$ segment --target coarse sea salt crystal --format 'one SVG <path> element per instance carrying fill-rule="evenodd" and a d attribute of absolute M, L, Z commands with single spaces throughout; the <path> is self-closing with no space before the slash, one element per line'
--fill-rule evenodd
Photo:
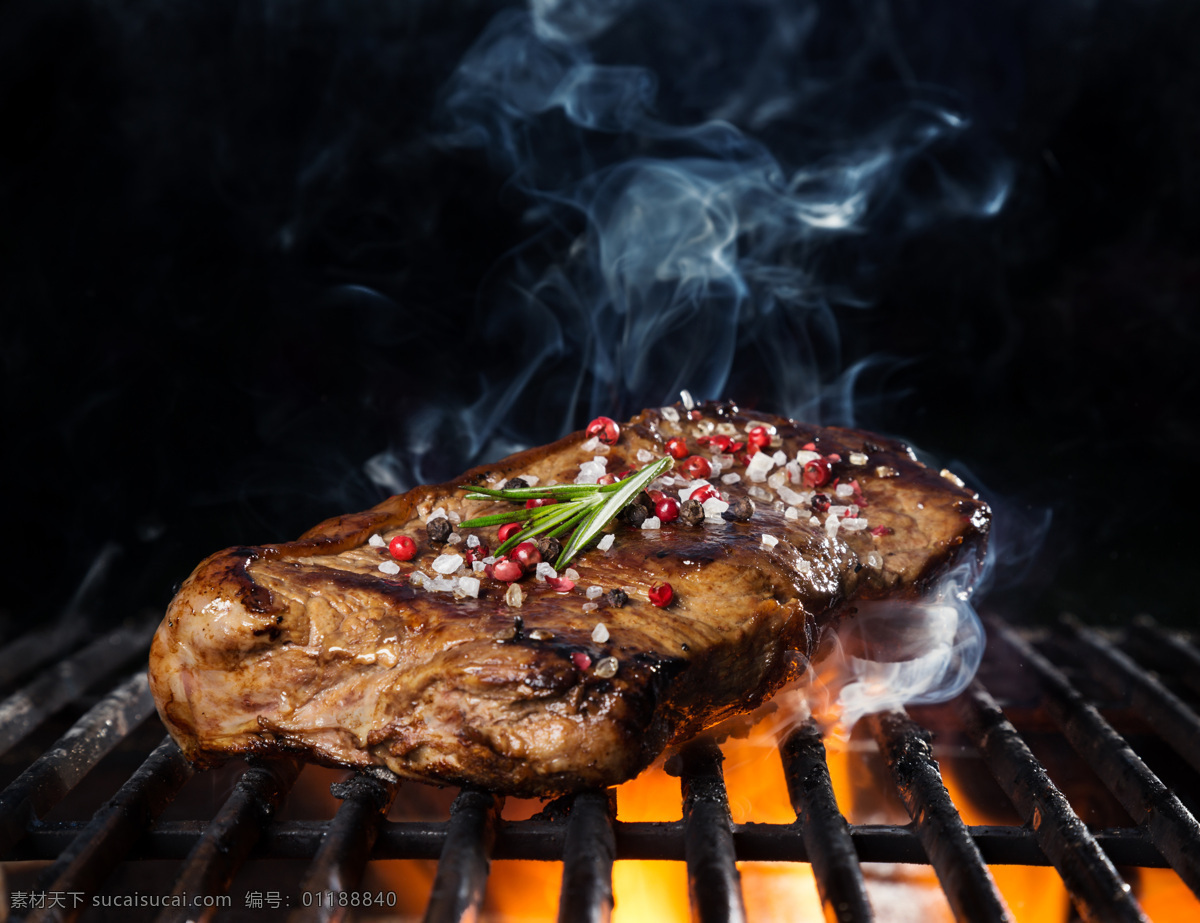
<path fill-rule="evenodd" d="M 645 519 L 642 523 L 640 528 L 644 530 L 658 530 L 661 526 L 661 521 L 658 516 L 652 516 Z"/>
<path fill-rule="evenodd" d="M 457 586 L 458 582 L 456 578 L 436 577 L 427 583 L 427 587 L 432 590 L 438 592 L 445 592 L 454 590 Z"/>
<path fill-rule="evenodd" d="M 456 545 L 462 542 L 463 540 L 460 534 L 456 533 L 452 533 L 447 539 L 447 543 L 451 545 Z"/>
<path fill-rule="evenodd" d="M 447 517 L 452 524 L 457 524 L 461 522 L 461 517 L 459 513 L 454 511 L 449 512 Z"/>
<path fill-rule="evenodd" d="M 943 468 L 940 472 L 940 476 L 950 481 L 956 486 L 960 488 L 965 487 L 965 482 L 960 478 L 948 469 Z"/>
<path fill-rule="evenodd" d="M 681 401 L 686 409 L 690 411 L 695 408 L 695 402 L 690 392 L 686 390 L 681 390 L 680 395 Z"/>
<path fill-rule="evenodd" d="M 849 463 L 856 466 L 865 466 L 868 462 L 868 456 L 862 453 L 853 452 L 849 454 Z"/>
<path fill-rule="evenodd" d="M 474 598 L 478 597 L 480 586 L 480 579 L 473 577 L 464 577 L 459 578 L 459 588 L 468 596 Z"/>
<path fill-rule="evenodd" d="M 592 461 L 583 463 L 580 467 L 580 474 L 574 479 L 576 484 L 595 484 L 606 471 L 606 464 Z"/>
<path fill-rule="evenodd" d="M 643 464 L 650 461 L 654 458 L 654 454 L 645 449 L 639 449 L 636 455 L 637 460 Z"/>
<path fill-rule="evenodd" d="M 868 526 L 868 520 L 865 518 L 846 518 L 841 521 L 841 528 L 848 532 L 856 532 L 865 530 Z"/>
<path fill-rule="evenodd" d="M 775 547 L 778 543 L 778 538 L 768 534 L 763 534 L 761 537 L 762 544 L 768 547 Z"/>
<path fill-rule="evenodd" d="M 477 548 L 480 543 L 478 536 L 474 534 L 470 534 L 466 539 L 465 544 L 467 548 Z"/>
<path fill-rule="evenodd" d="M 602 659 L 596 665 L 594 669 L 594 675 L 601 678 L 609 678 L 613 676 L 617 673 L 619 665 L 616 658 L 611 656 Z"/>
<path fill-rule="evenodd" d="M 784 512 L 786 505 L 782 500 L 775 500 L 772 504 L 773 509 L 778 512 Z"/>
<path fill-rule="evenodd" d="M 673 407 L 668 406 L 660 408 L 660 412 L 663 418 L 671 422 L 678 422 L 680 418 L 678 411 Z"/>
<path fill-rule="evenodd" d="M 493 555 L 488 555 L 481 560 L 485 565 L 494 564 L 497 558 Z"/>
<path fill-rule="evenodd" d="M 840 498 L 848 498 L 854 495 L 854 488 L 849 484 L 843 483 L 839 483 L 835 489 L 836 496 Z"/>
<path fill-rule="evenodd" d="M 734 455 L 727 453 L 714 453 L 712 456 L 714 463 L 718 463 L 722 469 L 728 469 L 734 467 L 735 459 Z"/>
<path fill-rule="evenodd" d="M 840 525 L 840 521 L 836 515 L 831 512 L 827 518 L 825 524 L 825 533 L 831 538 L 836 537 Z"/>
<path fill-rule="evenodd" d="M 775 465 L 780 466 L 784 465 L 787 461 L 787 455 L 781 450 L 775 452 L 772 456 Z"/>
<path fill-rule="evenodd" d="M 879 552 L 873 551 L 867 555 L 866 561 L 869 566 L 875 569 L 879 569 L 882 567 L 883 561 L 882 557 Z"/>
<path fill-rule="evenodd" d="M 536 486 L 540 479 L 538 476 L 530 474 L 524 474 L 520 476 L 530 487 Z"/>
<path fill-rule="evenodd" d="M 766 480 L 768 474 L 775 463 L 773 457 L 764 452 L 760 451 L 753 456 L 747 466 L 746 472 L 750 480 L 760 482 Z"/>
<path fill-rule="evenodd" d="M 717 423 L 716 430 L 719 434 L 732 437 L 737 435 L 738 431 L 734 424 L 727 422 Z"/>
<path fill-rule="evenodd" d="M 748 493 L 752 498 L 766 502 L 770 502 L 773 498 L 770 492 L 763 488 L 755 485 L 748 488 Z"/>
<path fill-rule="evenodd" d="M 434 571 L 439 574 L 446 575 L 455 573 L 463 564 L 464 560 L 462 556 L 455 554 L 443 554 L 435 558 L 431 566 Z"/>
<path fill-rule="evenodd" d="M 728 503 L 722 500 L 715 498 L 709 498 L 702 503 L 706 518 L 721 520 L 721 514 L 727 511 L 729 507 Z"/>
<path fill-rule="evenodd" d="M 727 485 L 739 482 L 741 479 L 740 473 L 732 472 L 721 476 L 721 482 Z"/>
<path fill-rule="evenodd" d="M 473 561 L 471 566 L 474 573 L 480 573 L 485 571 L 487 565 L 482 562 L 484 561 Z"/>
<path fill-rule="evenodd" d="M 582 611 L 590 613 L 599 609 L 599 604 L 592 602 L 587 602 L 582 605 Z"/>
<path fill-rule="evenodd" d="M 598 585 L 592 585 L 587 588 L 586 595 L 589 600 L 593 600 L 603 595 L 604 591 L 602 587 Z"/>
<path fill-rule="evenodd" d="M 807 575 L 812 573 L 812 565 L 808 560 L 802 559 L 797 560 L 795 564 L 796 569 L 799 573 Z"/>
<path fill-rule="evenodd" d="M 878 478 L 885 478 L 894 477 L 898 475 L 897 469 L 886 465 L 880 465 L 875 468 L 875 473 Z"/>
<path fill-rule="evenodd" d="M 573 581 L 578 581 L 580 577 L 579 573 L 573 568 L 568 568 L 563 575 L 566 579 Z"/>
<path fill-rule="evenodd" d="M 385 574 L 394 575 L 400 573 L 400 566 L 394 561 L 383 561 L 378 566 L 378 570 Z"/>
<path fill-rule="evenodd" d="M 809 516 L 808 524 L 811 526 L 816 527 L 820 526 L 820 521 L 815 515 Z"/>
<path fill-rule="evenodd" d="M 422 587 L 429 579 L 426 575 L 419 571 L 416 571 L 409 575 L 409 585 L 417 587 Z"/>
<path fill-rule="evenodd" d="M 786 486 L 780 486 L 778 490 L 780 498 L 791 506 L 799 506 L 808 504 L 812 498 L 812 493 L 804 493 L 798 492 Z"/>
<path fill-rule="evenodd" d="M 558 575 L 554 568 L 547 562 L 538 562 L 536 568 L 535 577 L 539 582 L 543 582 L 548 578 L 557 578 Z"/>
<path fill-rule="evenodd" d="M 597 451 L 602 443 L 598 436 L 593 436 L 581 444 L 581 449 L 586 452 L 593 452 Z"/>
<path fill-rule="evenodd" d="M 785 518 L 793 520 L 797 520 L 799 516 L 798 510 L 793 506 L 787 508 L 785 512 Z"/>
<path fill-rule="evenodd" d="M 386 543 L 382 536 L 378 534 L 374 534 L 369 537 L 368 543 L 370 546 L 377 547 L 382 547 L 386 545 Z"/>
<path fill-rule="evenodd" d="M 801 450 L 796 453 L 795 460 L 801 467 L 811 461 L 815 461 L 821 458 L 821 456 L 818 452 Z"/>
<path fill-rule="evenodd" d="M 428 517 L 426 522 L 431 522 L 440 518 L 446 518 L 446 511 L 444 507 L 437 507 Z"/>
<path fill-rule="evenodd" d="M 606 551 L 611 548 L 615 540 L 615 535 L 612 533 L 608 533 L 601 538 L 597 543 L 597 547 L 599 550 Z"/>
<path fill-rule="evenodd" d="M 598 622 L 591 633 L 592 640 L 596 643 L 604 643 L 609 640 L 610 636 L 609 630 L 603 622 Z"/>
<path fill-rule="evenodd" d="M 770 474 L 767 480 L 768 486 L 778 491 L 787 481 L 788 477 L 786 469 L 779 469 Z"/>
<path fill-rule="evenodd" d="M 524 594 L 520 586 L 514 582 L 509 587 L 505 595 L 505 601 L 508 606 L 516 608 L 521 608 L 524 598 Z"/>
<path fill-rule="evenodd" d="M 845 516 L 849 511 L 849 507 L 842 505 L 831 505 L 828 510 L 829 515 L 841 518 Z"/>

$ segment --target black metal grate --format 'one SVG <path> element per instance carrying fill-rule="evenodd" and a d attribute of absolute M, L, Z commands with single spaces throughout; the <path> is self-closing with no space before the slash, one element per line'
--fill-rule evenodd
<path fill-rule="evenodd" d="M 1011 920 L 987 864 L 1053 865 L 1081 918 L 1088 920 L 1146 919 L 1117 867 L 1171 867 L 1195 894 L 1200 894 L 1200 827 L 1176 791 L 1193 798 L 1200 780 L 1200 721 L 1193 707 L 1200 689 L 1200 655 L 1188 640 L 1143 619 L 1125 631 L 1105 635 L 1069 619 L 1036 639 L 996 620 L 990 623 L 991 645 L 980 676 L 959 699 L 942 708 L 876 714 L 866 722 L 892 791 L 913 819 L 908 825 L 847 824 L 835 800 L 821 735 L 811 722 L 791 731 L 779 748 L 796 822 L 791 824 L 732 823 L 719 746 L 699 738 L 678 754 L 684 817 L 674 822 L 618 822 L 615 792 L 590 792 L 556 802 L 531 820 L 505 821 L 500 797 L 464 789 L 443 821 L 395 821 L 386 819 L 399 787 L 389 773 L 353 775 L 332 787 L 340 806 L 330 821 L 276 819 L 302 768 L 288 760 L 249 765 L 210 820 L 159 819 L 194 773 L 158 724 L 141 664 L 151 629 L 122 629 L 75 649 L 82 639 L 68 635 L 29 635 L 0 652 L 0 683 L 13 690 L 0 704 L 0 758 L 11 780 L 0 795 L 0 856 L 8 871 L 35 869 L 36 886 L 10 895 L 11 918 L 31 921 L 102 918 L 77 898 L 51 906 L 40 894 L 91 895 L 121 866 L 149 859 L 167 860 L 174 894 L 223 894 L 248 858 L 302 862 L 298 893 L 354 890 L 372 859 L 437 859 L 437 869 L 424 917 L 431 922 L 473 918 L 483 902 L 492 859 L 562 860 L 559 920 L 606 920 L 613 906 L 612 870 L 616 858 L 685 861 L 694 916 L 703 921 L 746 919 L 738 861 L 811 862 L 825 913 L 839 920 L 869 920 L 873 914 L 860 862 L 929 863 L 958 920 Z M 946 790 L 928 730 L 912 716 L 934 715 L 937 738 L 958 735 L 987 767 L 1023 824 L 968 827 Z M 1133 825 L 1089 828 L 1030 748 L 1023 724 L 1063 737 L 1132 819 Z M 116 750 L 147 737 L 137 769 L 122 777 L 90 817 L 64 820 L 51 814 L 77 787 L 108 784 L 93 771 Z M 340 919 L 346 908 L 294 905 L 276 914 L 294 920 Z M 43 751 L 29 748 L 57 720 L 66 731 Z M 158 921 L 196 919 L 196 908 L 182 906 L 157 912 Z M 1161 767 L 1157 776 L 1135 751 L 1149 742 Z M 48 661 L 54 664 L 23 685 L 20 678 Z"/>

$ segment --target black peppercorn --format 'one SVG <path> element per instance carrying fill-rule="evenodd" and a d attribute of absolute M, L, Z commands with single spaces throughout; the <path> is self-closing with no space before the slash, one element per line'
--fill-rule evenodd
<path fill-rule="evenodd" d="M 622 510 L 618 517 L 624 522 L 635 527 L 640 527 L 647 517 L 647 513 L 644 507 L 639 503 L 634 501 Z"/>
<path fill-rule="evenodd" d="M 505 481 L 501 489 L 508 490 L 526 488 L 530 486 L 523 478 L 518 477 L 514 478 L 511 478 Z"/>
<path fill-rule="evenodd" d="M 682 504 L 679 511 L 679 521 L 685 525 L 690 526 L 696 525 L 703 521 L 705 515 L 703 505 L 698 501 L 693 499 L 689 499 Z"/>
<path fill-rule="evenodd" d="M 444 517 L 438 517 L 427 522 L 426 529 L 429 540 L 435 543 L 445 543 L 448 539 L 452 531 L 452 525 L 448 519 Z"/>
<path fill-rule="evenodd" d="M 562 554 L 562 544 L 557 538 L 546 536 L 541 536 L 536 541 L 536 545 L 542 557 L 542 560 L 552 564 Z"/>
<path fill-rule="evenodd" d="M 728 521 L 747 521 L 752 517 L 755 510 L 754 503 L 748 498 L 742 497 L 732 500 L 729 504 L 728 509 L 722 513 L 722 518 Z"/>
<path fill-rule="evenodd" d="M 628 600 L 628 595 L 623 589 L 615 588 L 606 593 L 606 598 L 610 606 L 620 608 L 624 606 Z"/>
<path fill-rule="evenodd" d="M 821 513 L 825 512 L 829 509 L 831 502 L 828 496 L 819 493 L 814 495 L 810 503 L 810 507 L 814 512 Z"/>

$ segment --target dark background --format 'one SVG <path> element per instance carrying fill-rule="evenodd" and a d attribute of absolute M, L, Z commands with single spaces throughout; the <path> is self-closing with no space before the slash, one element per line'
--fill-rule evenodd
<path fill-rule="evenodd" d="M 535 212 L 511 169 L 483 150 L 446 142 L 443 87 L 498 3 L 86 3 L 81 0 L 16 0 L 0 10 L 0 284 L 5 484 L 5 585 L 0 614 L 10 629 L 57 616 L 74 601 L 97 620 L 162 607 L 195 562 L 222 546 L 290 538 L 327 516 L 368 506 L 407 483 L 448 477 L 470 463 L 675 394 L 624 391 L 546 402 L 588 376 L 577 331 L 535 362 L 522 347 L 543 332 L 492 296 L 518 253 L 526 273 L 550 265 L 582 227 L 568 215 Z M 972 122 L 960 140 L 906 166 L 860 233 L 822 244 L 814 261 L 825 308 L 840 330 L 815 373 L 829 394 L 811 412 L 909 438 L 934 461 L 963 469 L 996 505 L 1003 547 L 990 604 L 1026 621 L 1070 610 L 1092 621 L 1122 620 L 1144 610 L 1173 625 L 1193 620 L 1198 506 L 1188 473 L 1197 459 L 1197 319 L 1200 267 L 1200 8 L 1187 2 L 1001 3 L 972 13 L 951 2 L 837 4 L 723 4 L 658 4 L 598 40 L 597 52 L 659 69 L 657 116 L 671 125 L 702 122 L 779 31 L 775 18 L 819 12 L 811 41 L 771 79 L 803 88 L 787 118 L 745 129 L 793 170 L 808 157 L 845 150 L 906 95 L 949 98 Z M 784 413 L 762 331 L 747 320 L 722 397 Z M 1007 177 L 1007 201 L 996 216 L 938 210 L 947 188 L 988 174 Z M 704 345 L 681 334 L 653 346 L 662 362 Z M 859 367 L 853 412 L 836 400 L 838 374 Z M 496 420 L 482 412 L 501 390 L 513 400 Z M 612 138 L 598 138 L 599 159 L 621 156 Z"/>

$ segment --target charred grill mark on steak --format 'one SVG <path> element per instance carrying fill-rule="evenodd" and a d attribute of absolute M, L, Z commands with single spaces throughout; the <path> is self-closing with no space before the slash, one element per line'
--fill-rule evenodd
<path fill-rule="evenodd" d="M 286 752 L 341 766 L 384 765 L 401 775 L 440 782 L 482 785 L 514 794 L 542 794 L 617 783 L 639 771 L 667 746 L 714 722 L 753 708 L 783 683 L 795 666 L 789 651 L 812 654 L 821 630 L 861 598 L 916 594 L 966 554 L 981 554 L 988 523 L 987 505 L 950 481 L 921 466 L 903 444 L 850 430 L 819 429 L 776 418 L 746 414 L 728 403 L 700 407 L 702 420 L 733 424 L 740 433 L 754 423 L 773 424 L 789 456 L 811 441 L 822 454 L 839 453 L 832 477 L 857 480 L 869 501 L 868 520 L 892 531 L 876 536 L 864 530 L 830 540 L 806 509 L 794 520 L 761 501 L 749 521 L 714 521 L 644 530 L 619 525 L 610 551 L 587 550 L 572 564 L 581 574 L 575 591 L 562 596 L 547 585 L 526 579 L 520 611 L 505 604 L 505 586 L 483 576 L 478 600 L 409 586 L 411 572 L 429 573 L 434 556 L 465 549 L 426 540 L 425 519 L 439 505 L 466 518 L 498 509 L 487 501 L 466 501 L 454 485 L 419 487 L 367 511 L 333 518 L 291 543 L 229 549 L 204 561 L 178 592 L 155 639 L 150 663 L 153 688 L 164 720 L 189 757 L 206 764 L 232 754 Z M 568 483 L 591 453 L 581 452 L 582 433 L 469 472 L 455 484 L 496 484 L 524 475 Z M 608 455 L 610 472 L 633 466 L 640 448 L 660 455 L 675 426 L 649 410 L 623 427 L 621 441 Z M 419 552 L 395 577 L 378 572 L 387 550 L 367 543 L 373 533 L 412 536 Z M 673 583 L 677 601 L 665 610 L 649 605 L 646 590 L 662 580 Z M 603 588 L 596 612 L 584 612 L 582 592 L 591 584 Z M 725 486 L 713 479 L 726 498 L 745 497 L 748 483 Z M 695 422 L 682 413 L 678 429 L 693 443 Z M 597 621 L 605 621 L 610 636 L 601 644 L 591 639 Z M 614 675 L 599 675 L 597 665 L 611 656 L 618 661 Z M 848 464 L 851 452 L 870 455 L 867 467 Z M 478 530 L 481 540 L 496 548 L 494 530 Z M 894 477 L 876 477 L 876 464 L 895 470 Z M 764 532 L 779 540 L 772 548 L 761 544 Z M 883 566 L 863 566 L 871 552 Z M 584 670 L 574 655 L 591 659 Z"/>

